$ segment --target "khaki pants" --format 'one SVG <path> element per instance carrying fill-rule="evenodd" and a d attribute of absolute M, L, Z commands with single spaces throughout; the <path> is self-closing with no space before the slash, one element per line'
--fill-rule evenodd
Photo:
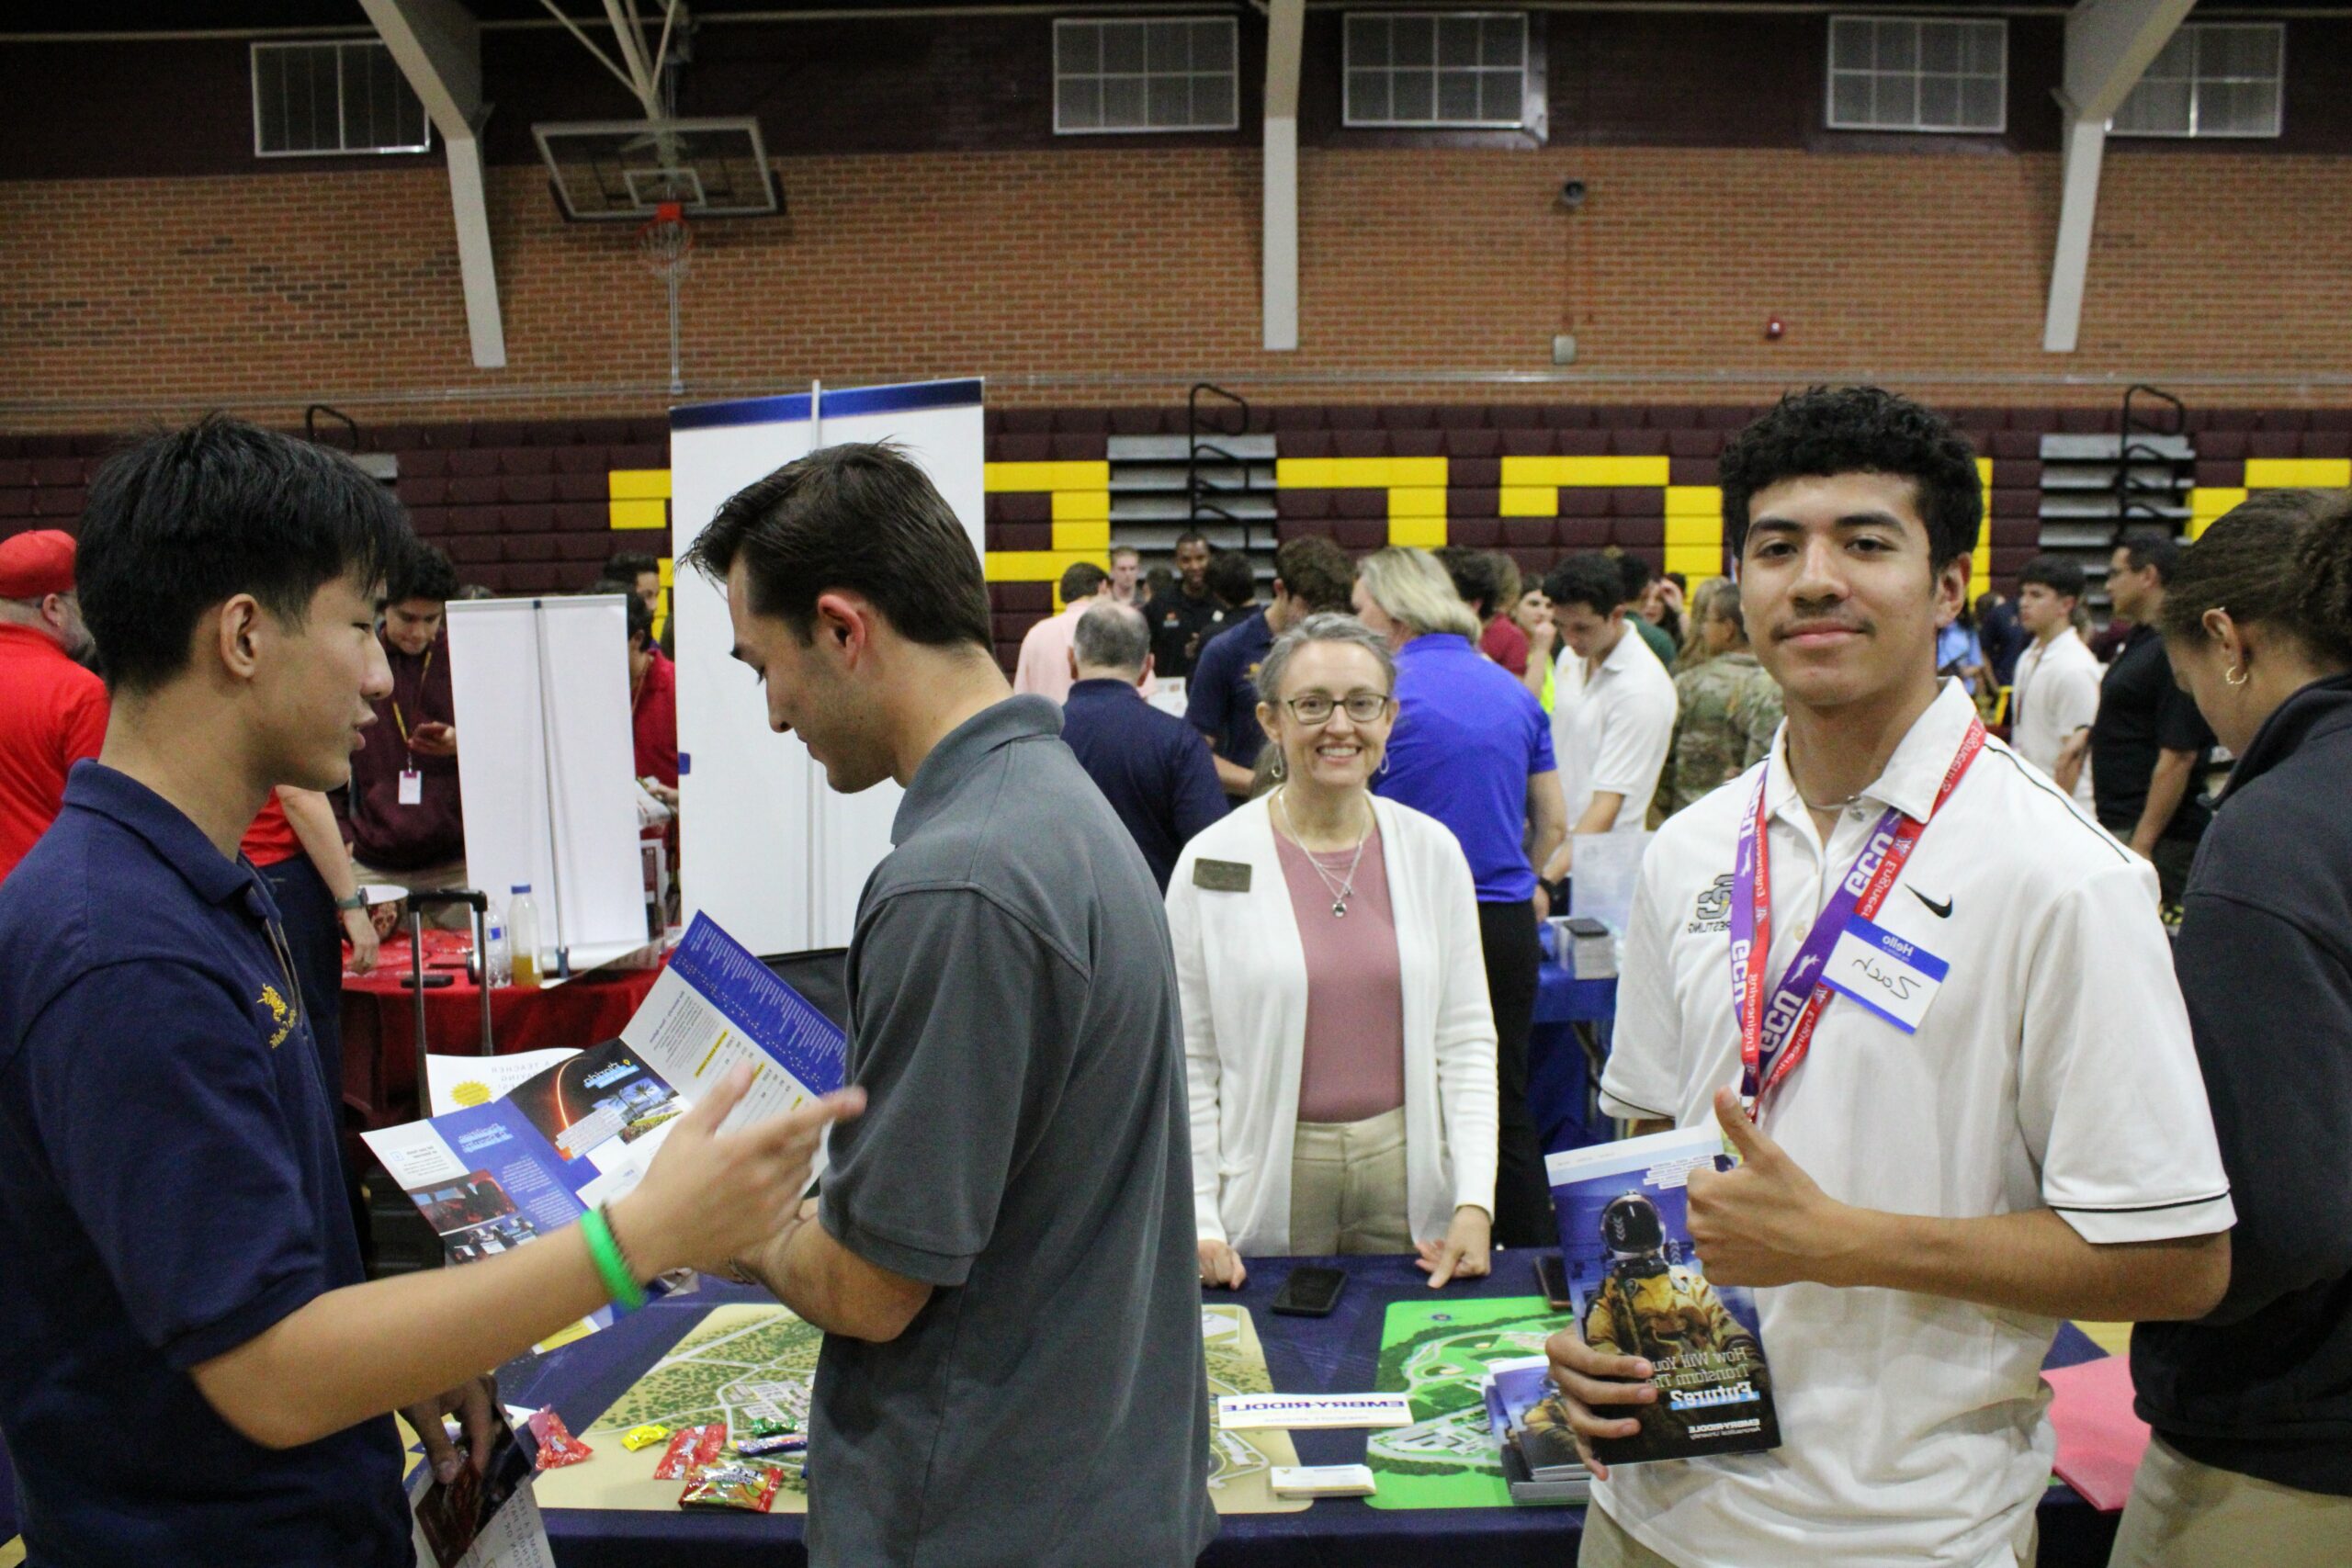
<path fill-rule="evenodd" d="M 458 888 L 468 886 L 466 863 L 461 860 L 407 871 L 368 866 L 355 859 L 352 866 L 358 885 L 380 884 L 399 886 L 412 891 Z M 453 931 L 470 931 L 471 912 L 463 905 L 447 905 L 426 911 L 425 921 L 429 927 Z"/>
<path fill-rule="evenodd" d="M 1290 1247 L 1293 1256 L 1411 1253 L 1414 1249 L 1408 1221 L 1404 1111 L 1400 1108 L 1377 1117 L 1351 1123 L 1296 1123 L 1292 1172 Z"/>
<path fill-rule="evenodd" d="M 2244 1564 L 2245 1568 L 2342 1568 L 2352 1563 L 2352 1498 L 2304 1492 L 2199 1463 L 2180 1454 L 2159 1437 L 2154 1438 L 2137 1471 L 2110 1557 L 2109 1568 L 2205 1568 L 2211 1564 Z"/>
<path fill-rule="evenodd" d="M 1579 1568 L 1679 1568 L 1670 1560 L 1654 1551 L 1628 1534 L 1596 1503 L 1587 1506 L 1577 1564 Z M 2038 1525 L 2037 1538 L 2019 1560 L 2020 1568 L 2034 1568 L 2038 1551 Z"/>

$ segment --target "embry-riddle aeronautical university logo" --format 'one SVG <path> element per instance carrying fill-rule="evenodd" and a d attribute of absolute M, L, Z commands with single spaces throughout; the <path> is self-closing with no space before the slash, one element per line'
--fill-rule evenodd
<path fill-rule="evenodd" d="M 1724 874 L 1701 891 L 1695 901 L 1692 919 L 1687 928 L 1687 934 L 1719 933 L 1727 930 L 1735 881 L 1733 874 Z"/>
<path fill-rule="evenodd" d="M 275 1026 L 274 1032 L 268 1042 L 270 1048 L 274 1049 L 280 1045 L 290 1033 L 294 1017 L 287 1002 L 273 985 L 265 984 L 257 1002 L 268 1010 Z"/>

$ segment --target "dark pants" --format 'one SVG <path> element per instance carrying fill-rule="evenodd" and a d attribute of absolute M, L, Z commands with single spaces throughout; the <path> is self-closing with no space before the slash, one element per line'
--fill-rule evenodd
<path fill-rule="evenodd" d="M 341 921 L 332 894 L 307 855 L 298 855 L 259 869 L 277 908 L 301 995 L 301 1003 L 316 1044 L 322 1080 L 334 1118 L 341 1122 L 344 1077 L 340 1038 L 340 1005 L 343 965 Z"/>
<path fill-rule="evenodd" d="M 1532 900 L 1513 902 L 1481 902 L 1478 907 L 1484 959 L 1498 1041 L 1498 1149 L 1493 1238 L 1497 1245 L 1516 1247 L 1550 1247 L 1559 1244 L 1540 1141 L 1528 1100 L 1529 1042 L 1542 959 Z"/>

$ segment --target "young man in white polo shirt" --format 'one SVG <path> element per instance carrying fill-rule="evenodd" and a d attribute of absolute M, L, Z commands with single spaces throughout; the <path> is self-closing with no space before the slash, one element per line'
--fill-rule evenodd
<path fill-rule="evenodd" d="M 2038 1371 L 2061 1319 L 2196 1318 L 2225 1288 L 2233 1210 L 2154 897 L 2153 873 L 1979 726 L 1965 691 L 1935 676 L 1936 623 L 1963 594 L 1982 505 L 1969 447 L 1936 415 L 1871 388 L 1792 396 L 1736 439 L 1722 461 L 1725 520 L 1759 657 L 1784 690 L 1788 718 L 1772 756 L 1668 822 L 1648 849 L 1631 923 L 1603 1104 L 1644 1131 L 1718 1120 L 1743 1154 L 1741 1168 L 1690 1178 L 1690 1230 L 1711 1280 L 1754 1286 L 1784 1442 L 1771 1452 L 1621 1467 L 1597 1480 L 1581 1562 L 1712 1568 L 1910 1563 L 1992 1568 L 2030 1563 L 2053 1446 Z M 1621 1409 L 1657 1398 L 1645 1362 L 1594 1353 L 1571 1329 L 1548 1346 L 1579 1440 L 1634 1431 Z M 1812 989 L 1804 976 L 1822 974 L 1856 990 Z"/>
<path fill-rule="evenodd" d="M 2096 807 L 2086 757 L 2088 733 L 2098 716 L 2103 669 L 2075 630 L 2072 620 L 2086 584 L 2081 564 L 2064 557 L 2042 555 L 2030 561 L 2019 576 L 2018 624 L 2034 637 L 2018 660 L 2012 687 L 2011 734 L 2015 750 L 2052 779 L 2087 811 Z"/>
<path fill-rule="evenodd" d="M 1553 731 L 1570 832 L 1542 874 L 1551 884 L 1568 874 L 1575 834 L 1642 833 L 1670 745 L 1678 702 L 1672 678 L 1634 628 L 1625 603 L 1625 577 L 1617 560 L 1596 552 L 1570 556 L 1553 570 L 1544 584 L 1564 649 L 1556 660 Z"/>

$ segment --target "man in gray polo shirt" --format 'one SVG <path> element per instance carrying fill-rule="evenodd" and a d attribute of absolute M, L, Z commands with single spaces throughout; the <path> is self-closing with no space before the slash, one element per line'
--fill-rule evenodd
<path fill-rule="evenodd" d="M 835 1133 L 822 1200 L 742 1267 L 826 1334 L 811 1414 L 808 1546 L 813 1564 L 1188 1564 L 1216 1531 L 1205 1489 L 1210 1438 L 1197 1293 L 1181 1028 L 1163 907 L 1140 852 L 1058 737 L 1059 711 L 1044 698 L 1012 696 L 992 657 L 980 566 L 959 524 L 920 469 L 889 446 L 842 446 L 800 458 L 727 502 L 685 559 L 726 582 L 738 656 L 764 682 L 772 725 L 801 735 L 835 790 L 854 794 L 889 776 L 905 786 L 889 854 L 865 886 L 848 959 L 851 1079 L 870 1096 L 865 1118 Z"/>

